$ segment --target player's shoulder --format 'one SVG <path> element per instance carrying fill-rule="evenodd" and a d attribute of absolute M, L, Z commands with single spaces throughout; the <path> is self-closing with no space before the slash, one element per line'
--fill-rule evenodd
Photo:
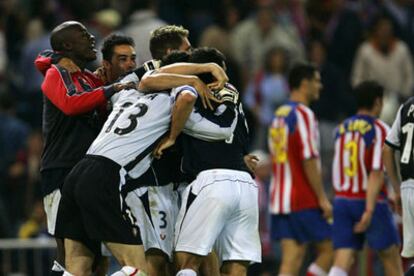
<path fill-rule="evenodd" d="M 386 123 L 383 121 L 379 119 L 375 119 L 374 121 L 374 125 L 378 127 L 381 131 L 385 131 L 386 133 L 390 130 L 390 126 Z"/>

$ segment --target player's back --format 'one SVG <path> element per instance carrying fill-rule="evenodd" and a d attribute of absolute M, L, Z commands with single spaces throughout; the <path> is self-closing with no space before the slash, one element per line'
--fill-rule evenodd
<path fill-rule="evenodd" d="M 150 155 L 160 138 L 165 134 L 169 127 L 171 110 L 175 98 L 171 92 L 162 92 L 151 94 L 143 94 L 133 89 L 129 90 L 121 91 L 119 96 L 114 103 L 112 111 L 98 136 L 88 150 L 88 154 L 99 155 L 104 156 L 116 162 L 130 171 L 140 162 L 139 169 L 133 170 L 133 174 L 139 175 L 146 171 L 149 167 L 152 159 Z"/>
<path fill-rule="evenodd" d="M 365 199 L 369 174 L 373 170 L 383 170 L 382 157 L 382 147 L 388 131 L 388 126 L 380 120 L 368 115 L 359 115 L 357 114 L 347 119 L 336 128 L 335 133 L 335 153 L 333 163 L 333 184 L 336 196 L 354 199 Z M 381 193 L 380 198 L 385 196 L 386 191 L 384 186 Z"/>
<path fill-rule="evenodd" d="M 304 209 L 314 208 L 318 208 L 317 198 L 308 181 L 303 166 L 303 161 L 309 159 L 319 157 L 318 148 L 319 138 L 318 125 L 314 114 L 309 108 L 302 104 L 295 102 L 290 102 L 280 107 L 275 111 L 275 115 L 269 130 L 269 147 L 272 157 L 272 177 L 270 191 L 270 208 L 272 213 L 279 214 L 283 214 Z"/>

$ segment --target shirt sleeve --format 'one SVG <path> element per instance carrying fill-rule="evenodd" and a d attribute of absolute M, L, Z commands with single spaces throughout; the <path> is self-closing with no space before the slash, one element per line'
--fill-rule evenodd
<path fill-rule="evenodd" d="M 373 146 L 373 154 L 372 159 L 371 170 L 382 170 L 384 169 L 383 165 L 382 152 L 382 148 L 384 144 L 386 136 L 389 131 L 389 127 L 383 123 L 380 125 L 375 125 L 375 138 Z"/>
<path fill-rule="evenodd" d="M 297 123 L 298 133 L 300 145 L 300 155 L 303 161 L 312 158 L 319 157 L 318 147 L 319 141 L 319 134 L 318 125 L 314 114 L 309 110 L 303 109 L 299 107 L 296 112 L 297 116 Z"/>
<path fill-rule="evenodd" d="M 110 98 L 115 92 L 113 86 L 93 88 L 92 90 L 78 90 L 72 79 L 71 74 L 64 69 L 58 67 L 53 64 L 51 69 L 47 71 L 45 78 L 42 84 L 42 92 L 54 105 L 67 115 L 72 116 L 88 112 L 99 106 L 106 104 L 106 100 Z"/>
<path fill-rule="evenodd" d="M 43 50 L 45 51 L 40 52 L 34 62 L 36 68 L 44 75 L 46 74 L 47 70 L 51 68 L 52 64 L 56 64 L 61 57 L 60 55 L 52 50 Z"/>
<path fill-rule="evenodd" d="M 228 139 L 232 136 L 237 124 L 238 119 L 238 115 L 235 109 L 235 106 L 231 107 L 228 107 L 224 105 L 220 105 L 217 109 L 215 113 L 210 112 L 210 116 L 197 112 L 193 110 L 188 120 L 187 121 L 183 132 L 193 137 L 197 138 L 201 140 L 210 141 L 224 140 Z"/>
<path fill-rule="evenodd" d="M 390 131 L 389 131 L 385 141 L 386 144 L 396 149 L 399 149 L 400 145 L 400 141 L 401 121 L 401 114 L 402 106 L 401 106 L 398 111 L 395 119 L 393 123 Z"/>

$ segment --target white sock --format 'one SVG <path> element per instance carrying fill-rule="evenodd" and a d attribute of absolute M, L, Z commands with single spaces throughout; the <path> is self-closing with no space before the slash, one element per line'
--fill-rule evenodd
<path fill-rule="evenodd" d="M 326 272 L 319 266 L 315 263 L 313 263 L 309 266 L 308 271 L 309 272 L 314 275 L 317 276 L 328 276 L 327 272 Z"/>
<path fill-rule="evenodd" d="M 330 270 L 329 274 L 327 275 L 330 276 L 348 276 L 348 273 L 344 270 L 343 269 L 336 266 L 333 266 Z"/>
<path fill-rule="evenodd" d="M 146 276 L 147 274 L 134 267 L 130 266 L 123 266 L 122 269 L 110 275 L 113 276 L 128 276 L 132 275 L 137 276 Z"/>
<path fill-rule="evenodd" d="M 61 272 L 65 271 L 64 267 L 55 260 L 53 264 L 51 271 L 52 269 L 52 271 Z"/>
<path fill-rule="evenodd" d="M 197 274 L 194 270 L 190 269 L 182 269 L 184 270 L 180 270 L 176 275 L 177 276 L 197 276 Z"/>

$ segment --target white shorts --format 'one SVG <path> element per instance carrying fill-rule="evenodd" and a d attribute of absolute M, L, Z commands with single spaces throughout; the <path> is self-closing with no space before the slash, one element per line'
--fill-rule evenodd
<path fill-rule="evenodd" d="M 43 200 L 44 209 L 46 214 L 48 232 L 52 235 L 56 234 L 55 233 L 56 221 L 59 204 L 61 197 L 61 193 L 59 189 L 55 189 L 54 191 L 44 197 Z"/>
<path fill-rule="evenodd" d="M 174 230 L 175 223 L 178 212 L 177 194 L 174 190 L 173 183 L 165 186 L 152 186 L 139 188 L 128 193 L 125 200 L 133 215 L 137 220 L 137 226 L 139 227 L 142 241 L 146 251 L 151 248 L 155 248 L 164 252 L 171 259 L 172 257 Z"/>
<path fill-rule="evenodd" d="M 221 169 L 202 171 L 197 177 L 185 190 L 182 205 L 177 219 L 174 250 L 205 256 L 211 252 L 214 247 L 220 261 L 237 260 L 256 262 L 261 262 L 261 247 L 258 226 L 258 187 L 249 174 L 241 171 Z"/>
<path fill-rule="evenodd" d="M 402 185 L 401 188 L 402 213 L 403 237 L 403 248 L 401 254 L 402 257 L 409 258 L 414 257 L 414 230 L 413 232 L 414 226 L 414 186 L 406 186 Z"/>

